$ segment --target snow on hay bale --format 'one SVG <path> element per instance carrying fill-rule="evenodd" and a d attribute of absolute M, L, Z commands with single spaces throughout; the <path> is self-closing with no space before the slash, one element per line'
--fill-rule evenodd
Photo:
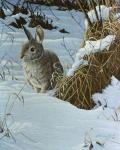
<path fill-rule="evenodd" d="M 96 20 L 94 17 L 94 19 L 90 16 L 90 12 L 87 13 L 89 17 L 88 23 L 87 26 L 86 37 L 87 37 L 83 47 L 79 49 L 76 55 L 75 61 L 70 70 L 68 71 L 67 76 L 63 77 L 58 83 L 56 87 L 56 96 L 61 99 L 67 101 L 76 106 L 79 108 L 86 109 L 92 109 L 95 105 L 94 101 L 92 99 L 92 94 L 99 92 L 109 84 L 112 76 L 114 75 L 116 78 L 120 79 L 120 24 L 116 18 L 115 20 L 115 17 L 111 19 L 110 17 L 111 17 L 110 13 L 112 12 L 112 8 L 108 8 L 108 9 L 104 6 L 99 6 L 99 10 L 97 6 L 96 8 L 97 12 Z M 101 11 L 102 12 L 104 8 L 108 11 L 107 16 L 101 13 L 103 15 L 99 15 L 99 11 Z M 92 10 L 92 12 L 95 17 L 95 12 L 94 14 Z M 91 24 L 88 24 L 90 20 Z M 92 33 L 91 30 L 95 30 Z M 94 27 L 97 25 L 97 28 Z"/>

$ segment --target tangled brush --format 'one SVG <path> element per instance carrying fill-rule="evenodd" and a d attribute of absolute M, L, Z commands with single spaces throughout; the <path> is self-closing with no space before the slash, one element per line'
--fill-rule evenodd
<path fill-rule="evenodd" d="M 73 76 L 65 76 L 60 80 L 58 80 L 56 87 L 56 97 L 65 101 L 67 101 L 79 108 L 84 109 L 92 109 L 95 105 L 94 101 L 92 99 L 92 95 L 97 92 L 101 92 L 110 82 L 111 78 L 113 75 L 120 80 L 120 24 L 118 20 L 112 19 L 110 19 L 102 23 L 102 29 L 101 26 L 101 22 L 93 23 L 88 29 L 86 33 L 87 40 L 88 39 L 90 39 L 95 40 L 100 39 L 106 36 L 107 35 L 115 35 L 115 39 L 110 46 L 101 51 L 84 56 L 83 60 L 87 60 L 88 64 L 84 65 L 82 65 L 75 71 Z M 93 27 L 97 25 L 97 29 Z M 94 28 L 94 33 L 93 31 Z"/>

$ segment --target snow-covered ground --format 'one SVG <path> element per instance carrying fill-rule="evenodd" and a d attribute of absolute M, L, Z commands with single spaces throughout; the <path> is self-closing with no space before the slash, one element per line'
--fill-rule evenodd
<path fill-rule="evenodd" d="M 49 92 L 45 94 L 37 94 L 25 83 L 24 78 L 23 71 L 21 65 L 21 61 L 19 55 L 22 44 L 26 41 L 26 37 L 22 29 L 13 29 L 16 31 L 13 31 L 0 22 L 0 61 L 0 77 L 4 79 L 0 81 L 0 121 L 4 119 L 4 115 L 7 114 L 5 118 L 6 118 L 7 126 L 11 133 L 11 138 L 6 137 L 2 137 L 4 133 L 0 133 L 0 150 L 24 150 L 22 149 L 31 150 L 99 150 L 119 150 L 120 148 L 120 82 L 114 77 L 111 78 L 112 82 L 107 88 L 103 90 L 103 93 L 95 93 L 93 97 L 97 104 L 99 100 L 102 106 L 88 111 L 79 109 L 66 102 L 57 99 L 51 96 Z M 81 43 L 83 39 L 84 21 L 84 17 L 82 13 L 71 11 L 77 19 L 80 24 L 79 26 L 71 17 L 70 13 L 67 11 L 57 11 L 54 6 L 53 11 L 58 18 L 53 15 L 50 10 L 45 7 L 43 11 L 50 17 L 54 18 L 54 24 L 61 27 L 66 29 L 71 34 L 63 34 L 55 30 L 49 31 L 45 29 L 45 36 L 44 47 L 51 49 L 57 53 L 65 69 L 73 63 L 71 57 L 69 56 L 64 44 L 66 44 L 66 47 L 73 53 L 73 57 L 75 56 L 75 52 L 80 48 Z M 65 38 L 65 43 L 63 41 L 63 35 Z M 31 29 L 33 34 L 35 29 Z"/>

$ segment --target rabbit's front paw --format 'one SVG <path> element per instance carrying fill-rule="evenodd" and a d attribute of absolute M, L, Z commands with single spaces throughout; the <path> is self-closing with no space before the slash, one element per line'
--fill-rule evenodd
<path fill-rule="evenodd" d="M 41 91 L 41 88 L 34 88 L 34 90 L 38 93 L 42 92 Z"/>
<path fill-rule="evenodd" d="M 42 84 L 41 88 L 40 93 L 45 93 L 48 89 L 49 85 L 48 87 L 48 83 L 43 83 L 45 84 Z"/>

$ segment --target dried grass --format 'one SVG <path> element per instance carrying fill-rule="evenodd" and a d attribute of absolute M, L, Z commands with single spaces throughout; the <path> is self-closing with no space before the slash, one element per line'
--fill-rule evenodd
<path fill-rule="evenodd" d="M 120 23 L 116 20 L 108 20 L 101 25 L 99 22 L 95 24 L 93 24 L 93 27 L 88 29 L 86 33 L 87 39 L 97 40 L 109 34 L 113 34 L 116 35 L 116 38 L 109 48 L 109 50 L 105 49 L 103 50 L 105 51 L 95 53 L 88 56 L 85 56 L 84 59 L 88 61 L 88 65 L 84 65 L 80 66 L 78 70 L 75 72 L 73 76 L 69 77 L 63 77 L 58 83 L 56 87 L 56 97 L 65 101 L 68 101 L 79 108 L 86 109 L 92 109 L 95 105 L 92 99 L 92 94 L 97 93 L 95 92 L 100 92 L 110 83 L 111 77 L 113 74 L 116 78 L 120 79 Z"/>
<path fill-rule="evenodd" d="M 88 29 L 86 33 L 86 38 L 85 36 L 86 40 L 90 40 L 95 41 L 102 38 L 106 37 L 109 33 L 109 31 L 105 28 L 104 28 L 102 23 L 98 22 L 94 23 L 92 25 L 88 26 Z"/>

